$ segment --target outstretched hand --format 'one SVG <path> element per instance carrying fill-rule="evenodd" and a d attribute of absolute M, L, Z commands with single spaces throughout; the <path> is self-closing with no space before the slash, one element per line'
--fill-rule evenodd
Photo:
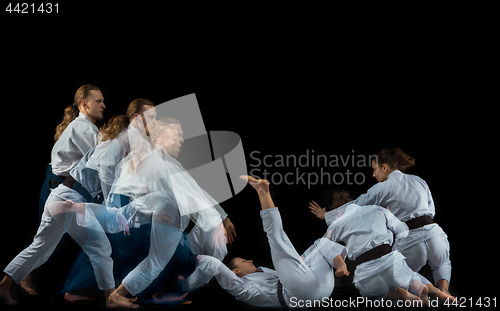
<path fill-rule="evenodd" d="M 225 229 L 226 233 L 227 242 L 230 244 L 232 244 L 232 243 L 237 235 L 236 236 L 235 228 L 231 221 L 230 222 L 229 217 L 226 217 L 223 222 L 223 225 Z"/>
<path fill-rule="evenodd" d="M 327 208 L 322 208 L 314 201 L 310 202 L 309 203 L 309 208 L 314 215 L 320 219 L 325 219 L 326 209 Z"/>
<path fill-rule="evenodd" d="M 262 179 L 257 179 L 251 176 L 247 175 L 241 175 L 239 178 L 243 180 L 248 182 L 257 192 L 262 192 L 269 193 L 269 181 Z"/>

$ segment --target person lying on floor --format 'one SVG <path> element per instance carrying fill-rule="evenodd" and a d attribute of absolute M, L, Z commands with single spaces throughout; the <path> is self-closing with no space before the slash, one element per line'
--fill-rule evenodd
<path fill-rule="evenodd" d="M 262 209 L 260 213 L 263 223 L 264 230 L 267 234 L 273 262 L 275 270 L 264 267 L 256 267 L 252 261 L 237 257 L 231 260 L 228 267 L 219 260 L 213 257 L 205 255 L 198 255 L 198 266 L 196 271 L 183 281 L 183 287 L 185 291 L 191 291 L 205 284 L 214 276 L 222 287 L 238 300 L 253 306 L 266 307 L 296 307 L 299 300 L 320 300 L 324 298 L 329 298 L 334 288 L 334 268 L 336 268 L 335 275 L 340 277 L 349 275 L 344 259 L 347 252 L 345 247 L 326 238 L 319 238 L 301 257 L 297 252 L 283 230 L 280 214 L 278 209 L 274 204 L 269 192 L 269 182 L 265 180 L 257 180 L 250 176 L 240 176 L 245 180 L 257 191 Z"/>

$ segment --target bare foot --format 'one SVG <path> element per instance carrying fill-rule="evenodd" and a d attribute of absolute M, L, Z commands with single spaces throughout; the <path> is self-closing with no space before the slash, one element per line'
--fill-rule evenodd
<path fill-rule="evenodd" d="M 18 303 L 14 300 L 13 299 L 10 293 L 10 290 L 11 286 L 5 285 L 0 285 L 0 300 L 2 300 L 8 305 L 14 305 Z"/>
<path fill-rule="evenodd" d="M 74 295 L 67 292 L 64 295 L 64 297 L 65 301 L 69 302 L 86 301 L 92 301 L 98 299 L 95 297 L 90 297 L 82 295 Z"/>
<path fill-rule="evenodd" d="M 258 180 L 251 176 L 247 175 L 242 175 L 241 174 L 240 179 L 245 180 L 256 190 L 259 192 L 269 192 L 269 182 L 266 180 L 260 179 Z"/>
<path fill-rule="evenodd" d="M 108 297 L 106 304 L 107 307 L 110 308 L 122 307 L 129 308 L 137 308 L 140 306 L 138 305 L 133 302 L 137 301 L 137 297 L 131 298 L 130 299 L 120 295 L 115 291 Z"/>
<path fill-rule="evenodd" d="M 0 283 L 0 302 L 2 301 L 6 303 L 8 305 L 13 305 L 18 303 L 12 298 L 10 291 L 11 288 L 14 283 L 13 278 L 6 274 Z"/>
<path fill-rule="evenodd" d="M 420 299 L 422 300 L 424 308 L 425 307 L 429 307 L 428 289 L 427 287 L 426 287 L 425 286 L 420 295 Z"/>
<path fill-rule="evenodd" d="M 446 299 L 450 299 L 447 301 L 451 301 L 452 302 L 456 300 L 456 297 L 452 296 L 449 292 L 450 291 L 444 291 L 437 289 L 437 291 L 432 293 L 433 294 L 440 300 L 444 302 L 448 300 Z"/>
<path fill-rule="evenodd" d="M 429 305 L 429 300 L 428 296 L 429 292 L 429 287 L 425 285 L 419 280 L 416 280 L 412 281 L 408 289 L 409 294 L 420 299 L 422 302 L 422 306 L 428 307 Z"/>
<path fill-rule="evenodd" d="M 31 278 L 31 274 L 28 274 L 19 284 L 22 289 L 26 291 L 29 295 L 37 295 L 37 293 L 32 284 Z"/>
<path fill-rule="evenodd" d="M 420 301 L 421 299 L 400 287 L 396 289 L 391 291 L 387 297 L 388 300 L 395 300 L 400 299 L 406 301 Z"/>

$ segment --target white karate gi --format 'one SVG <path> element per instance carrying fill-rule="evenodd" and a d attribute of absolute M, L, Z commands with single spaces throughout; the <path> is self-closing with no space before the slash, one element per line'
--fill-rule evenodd
<path fill-rule="evenodd" d="M 84 227 L 98 221 L 106 231 L 108 226 L 113 230 L 127 223 L 141 225 L 147 223 L 152 223 L 150 239 L 150 250 L 147 257 L 133 270 L 125 277 L 122 283 L 129 293 L 136 295 L 146 289 L 167 265 L 181 240 L 183 232 L 189 224 L 190 219 L 196 223 L 187 236 L 189 250 L 195 254 L 207 254 L 222 260 L 227 253 L 226 242 L 222 221 L 227 215 L 221 215 L 216 207 L 217 203 L 197 185 L 193 179 L 182 167 L 177 161 L 168 155 L 165 150 L 149 150 L 140 148 L 130 153 L 119 165 L 117 171 L 117 177 L 111 188 L 110 197 L 118 193 L 132 197 L 132 202 L 120 208 L 116 208 L 90 203 L 85 203 L 85 220 L 78 223 Z M 122 216 L 126 219 L 125 223 L 121 222 Z"/>
<path fill-rule="evenodd" d="M 12 277 L 17 284 L 31 271 L 47 261 L 66 231 L 82 248 L 89 257 L 93 267 L 99 289 L 104 290 L 114 288 L 115 284 L 113 276 L 113 262 L 111 258 L 111 246 L 105 232 L 112 233 L 123 231 L 128 223 L 117 208 L 108 210 L 109 216 L 100 222 L 95 221 L 96 215 L 88 213 L 85 217 L 79 214 L 69 213 L 54 215 L 49 207 L 52 203 L 70 200 L 76 203 L 86 203 L 85 198 L 78 192 L 62 184 L 52 191 L 47 200 L 39 229 L 31 245 L 14 258 L 10 264 L 5 268 L 4 272 Z M 53 168 L 56 168 L 55 174 L 60 175 L 69 174 L 87 190 L 90 195 L 94 198 L 104 190 L 108 193 L 112 186 L 117 165 L 130 152 L 130 146 L 137 147 L 141 146 L 145 141 L 133 126 L 124 131 L 114 140 L 103 142 L 94 148 L 98 132 L 97 128 L 84 114 L 80 113 L 79 117 L 70 123 L 52 150 Z"/>
<path fill-rule="evenodd" d="M 318 239 L 303 255 L 304 259 L 299 255 L 284 232 L 278 208 L 272 208 L 260 211 L 263 222 L 264 231 L 267 233 L 273 262 L 276 270 L 269 269 L 264 267 L 259 267 L 257 272 L 246 275 L 240 278 L 219 260 L 209 256 L 198 256 L 199 263 L 192 275 L 185 279 L 183 286 L 185 291 L 191 291 L 205 284 L 214 276 L 222 287 L 237 299 L 253 306 L 266 307 L 281 307 L 278 298 L 278 279 L 283 285 L 282 293 L 286 304 L 290 307 L 295 305 L 289 301 L 293 297 L 297 300 L 320 300 L 331 295 L 334 287 L 333 259 L 341 253 L 344 259 L 346 255 L 346 248 L 325 238 Z"/>
<path fill-rule="evenodd" d="M 52 148 L 51 157 L 51 162 L 52 172 L 56 175 L 66 177 L 68 176 L 72 168 L 76 166 L 80 160 L 89 150 L 97 145 L 97 139 L 99 132 L 97 127 L 85 114 L 79 113 L 78 117 L 71 122 L 69 124 Z"/>
<path fill-rule="evenodd" d="M 52 203 L 70 200 L 77 203 L 82 203 L 86 202 L 83 196 L 76 191 L 62 184 L 51 192 L 47 200 L 41 223 L 32 243 L 12 260 L 10 264 L 5 268 L 4 272 L 13 278 L 17 284 L 26 277 L 30 272 L 46 262 L 56 247 L 65 232 L 67 232 L 82 248 L 88 256 L 93 267 L 99 289 L 104 290 L 114 288 L 113 267 L 113 262 L 111 258 L 111 247 L 103 229 L 99 223 L 95 222 L 90 224 L 85 228 L 78 225 L 78 221 L 75 213 L 71 213 L 55 214 Z M 82 169 L 95 149 L 94 147 L 82 158 L 79 164 L 75 168 L 75 170 Z M 84 175 L 80 172 L 80 176 Z"/>
<path fill-rule="evenodd" d="M 330 223 L 326 236 L 336 242 L 345 242 L 349 259 L 354 260 L 367 251 L 384 244 L 393 245 L 393 233 L 397 235 L 397 241 L 408 236 L 408 228 L 406 224 L 400 221 L 386 209 L 376 205 L 360 206 L 356 204 L 350 204 L 331 211 L 328 219 Z M 386 297 L 391 291 L 400 287 L 408 291 L 411 283 L 420 279 L 419 274 L 411 270 L 405 262 L 404 257 L 401 253 L 394 251 L 377 259 L 364 262 L 357 266 L 354 275 L 354 284 L 362 296 L 377 299 Z"/>
<path fill-rule="evenodd" d="M 405 174 L 398 170 L 392 171 L 386 181 L 377 184 L 370 188 L 367 193 L 360 196 L 354 201 L 346 204 L 354 203 L 360 205 L 378 205 L 384 207 L 388 207 L 393 214 L 400 220 L 404 222 L 425 215 L 427 215 L 433 218 L 435 214 L 435 209 L 433 200 L 428 186 L 424 180 L 417 176 L 413 175 Z M 413 270 L 418 272 L 428 261 L 433 273 L 434 282 L 444 279 L 450 281 L 451 277 L 451 262 L 449 258 L 449 250 L 450 248 L 447 236 L 439 225 L 435 223 L 426 225 L 420 228 L 410 230 L 409 234 L 405 239 L 401 239 L 396 242 L 396 249 L 406 257 L 406 262 Z M 328 213 L 325 216 L 328 225 Z"/>

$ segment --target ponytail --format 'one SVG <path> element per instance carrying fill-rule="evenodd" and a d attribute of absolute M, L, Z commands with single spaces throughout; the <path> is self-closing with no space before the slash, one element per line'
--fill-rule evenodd
<path fill-rule="evenodd" d="M 101 140 L 102 142 L 116 138 L 124 129 L 128 127 L 133 118 L 135 114 L 141 114 L 144 110 L 144 106 L 147 105 L 154 106 L 153 102 L 143 98 L 139 98 L 134 100 L 129 104 L 126 115 L 122 115 L 114 116 L 100 129 Z"/>
<path fill-rule="evenodd" d="M 79 110 L 73 103 L 65 108 L 64 113 L 63 119 L 59 125 L 57 125 L 54 137 L 54 143 L 57 142 L 60 137 L 66 128 L 69 124 L 71 122 L 79 115 Z"/>
<path fill-rule="evenodd" d="M 125 116 L 121 115 L 116 115 L 118 116 L 114 116 L 102 127 L 100 131 L 101 139 L 102 142 L 116 138 L 121 132 L 129 126 L 130 122 L 129 118 Z"/>
<path fill-rule="evenodd" d="M 57 125 L 56 130 L 54 137 L 54 142 L 56 142 L 60 137 L 69 124 L 79 115 L 79 108 L 81 101 L 87 98 L 90 94 L 90 90 L 96 90 L 100 91 L 100 88 L 94 85 L 87 84 L 82 86 L 76 91 L 73 104 L 70 105 L 65 108 L 64 113 L 63 119 L 59 125 Z"/>
<path fill-rule="evenodd" d="M 412 157 L 406 154 L 405 152 L 398 148 L 392 150 L 386 149 L 379 151 L 376 155 L 377 166 L 381 166 L 382 164 L 386 164 L 392 169 L 397 169 L 403 172 L 408 168 L 415 165 L 415 158 Z"/>

